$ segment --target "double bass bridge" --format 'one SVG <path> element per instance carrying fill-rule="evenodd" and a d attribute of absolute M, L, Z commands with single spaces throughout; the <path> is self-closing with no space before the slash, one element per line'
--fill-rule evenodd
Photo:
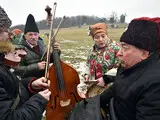
<path fill-rule="evenodd" d="M 71 103 L 71 99 L 70 99 L 63 101 L 62 99 L 60 102 L 61 107 L 63 107 L 67 106 Z"/>

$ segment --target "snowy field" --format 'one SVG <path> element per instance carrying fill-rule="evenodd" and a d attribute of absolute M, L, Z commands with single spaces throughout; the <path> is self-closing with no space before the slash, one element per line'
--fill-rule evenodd
<path fill-rule="evenodd" d="M 84 70 L 84 69 L 86 62 L 87 57 L 89 49 L 93 46 L 89 45 L 86 45 L 86 43 L 84 43 L 84 46 L 81 42 L 81 46 L 80 47 L 79 41 L 68 40 L 64 40 L 60 42 L 61 46 L 61 60 L 62 60 L 67 63 L 74 67 L 77 71 L 79 74 L 80 76 L 81 74 Z M 82 42 L 84 41 L 80 41 Z M 66 49 L 63 49 L 64 48 Z"/>

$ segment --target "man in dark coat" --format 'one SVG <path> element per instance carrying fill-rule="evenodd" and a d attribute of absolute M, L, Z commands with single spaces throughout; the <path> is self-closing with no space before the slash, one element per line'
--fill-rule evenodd
<path fill-rule="evenodd" d="M 34 79 L 32 78 L 19 81 L 16 75 L 13 74 L 10 70 L 9 64 L 6 64 L 5 59 L 6 61 L 6 55 L 10 54 L 12 56 L 12 60 L 18 62 L 17 59 L 20 62 L 19 52 L 16 52 L 14 48 L 9 40 L 10 35 L 9 28 L 11 26 L 11 22 L 3 8 L 2 9 L 0 5 L 0 119 L 3 120 L 41 120 L 42 116 L 43 113 L 50 98 L 51 92 L 48 90 L 49 84 L 44 82 L 47 80 L 43 77 L 38 79 Z"/>
<path fill-rule="evenodd" d="M 20 46 L 23 46 L 25 49 L 27 53 L 27 54 L 21 62 L 19 66 L 16 68 L 14 73 L 19 76 L 23 78 L 30 77 L 40 77 L 44 76 L 45 69 L 46 63 L 46 62 L 43 56 L 44 56 L 46 51 L 46 47 L 45 47 L 43 39 L 39 37 L 39 30 L 37 26 L 34 18 L 33 15 L 29 14 L 27 18 L 26 24 L 25 25 L 24 34 L 19 41 L 21 41 L 17 44 Z M 59 51 L 60 50 L 60 46 L 58 42 L 55 42 L 53 47 Z"/>
<path fill-rule="evenodd" d="M 110 115 L 112 120 L 116 120 L 115 117 L 118 120 L 160 120 L 160 63 L 160 18 L 151 18 L 143 17 L 141 18 L 133 19 L 129 25 L 127 30 L 123 33 L 120 39 L 120 50 L 118 53 L 119 58 L 121 62 L 121 66 L 119 69 L 113 85 L 109 90 L 103 92 L 100 97 L 101 107 L 105 108 L 109 102 L 112 97 L 110 108 Z"/>

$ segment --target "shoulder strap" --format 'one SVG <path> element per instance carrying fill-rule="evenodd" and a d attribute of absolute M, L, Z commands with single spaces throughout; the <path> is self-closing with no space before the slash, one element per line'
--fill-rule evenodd
<path fill-rule="evenodd" d="M 19 85 L 19 92 L 17 93 L 16 100 L 15 98 L 13 105 L 12 103 L 11 109 L 14 109 L 15 110 L 18 105 L 20 101 L 20 98 L 21 90 Z"/>
<path fill-rule="evenodd" d="M 18 93 L 16 98 L 14 102 L 11 107 L 11 109 L 16 109 L 17 105 L 18 106 L 20 99 L 19 93 Z"/>

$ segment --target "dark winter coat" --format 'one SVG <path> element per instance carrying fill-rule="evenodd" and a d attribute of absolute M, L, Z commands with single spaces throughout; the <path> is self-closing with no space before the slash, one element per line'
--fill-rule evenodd
<path fill-rule="evenodd" d="M 27 54 L 22 60 L 19 66 L 16 68 L 14 73 L 17 75 L 23 77 L 21 78 L 34 77 L 40 77 L 44 76 L 44 70 L 39 70 L 38 66 L 38 62 L 40 62 L 43 55 L 45 51 L 45 48 L 43 40 L 40 38 L 39 37 L 38 44 L 40 52 L 41 53 L 38 53 L 32 48 L 28 45 L 24 37 L 25 36 L 23 36 L 20 41 L 18 45 L 23 46 L 25 49 L 27 53 Z"/>
<path fill-rule="evenodd" d="M 118 120 L 160 120 L 160 59 L 158 54 L 153 54 L 147 59 L 139 63 L 131 68 L 126 70 L 120 69 L 115 80 L 115 82 L 112 88 L 109 92 L 107 91 L 101 94 L 101 106 L 104 107 L 104 103 L 108 103 L 108 100 L 113 96 L 114 100 L 113 104 Z"/>
<path fill-rule="evenodd" d="M 3 120 L 41 120 L 42 116 L 43 113 L 46 107 L 47 101 L 46 99 L 39 94 L 32 95 L 29 91 L 28 86 L 29 80 L 23 80 L 19 81 L 15 75 L 9 71 L 10 70 L 1 63 L 0 64 L 0 119 Z M 13 104 L 18 93 L 19 93 L 20 97 L 20 101 L 15 109 L 10 108 Z M 19 92 L 20 91 L 22 92 Z"/>

